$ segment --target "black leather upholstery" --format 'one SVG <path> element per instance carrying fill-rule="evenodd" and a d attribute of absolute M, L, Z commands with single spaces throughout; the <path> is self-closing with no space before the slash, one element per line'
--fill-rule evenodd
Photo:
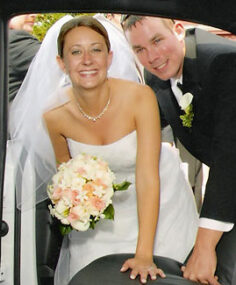
<path fill-rule="evenodd" d="M 36 259 L 37 263 L 38 285 L 53 285 L 54 272 L 57 264 L 58 259 L 63 238 L 59 231 L 59 222 L 54 218 L 50 215 L 48 207 L 49 201 L 44 201 L 37 205 L 36 210 L 36 253 L 37 257 Z"/>
<path fill-rule="evenodd" d="M 69 283 L 68 285 L 111 285 L 135 285 L 140 284 L 139 277 L 132 281 L 129 277 L 130 272 L 121 273 L 120 270 L 121 266 L 125 260 L 133 256 L 133 254 L 112 254 L 97 259 L 88 265 L 76 274 Z M 154 281 L 149 280 L 146 284 L 171 285 L 195 285 L 199 283 L 186 280 L 181 277 L 182 274 L 180 270 L 181 263 L 168 258 L 162 257 L 155 257 L 154 260 L 158 267 L 164 270 L 167 277 L 163 279 L 159 277 Z"/>
<path fill-rule="evenodd" d="M 37 259 L 38 281 L 39 285 L 52 285 L 53 283 L 54 272 L 59 254 L 62 241 L 62 237 L 58 230 L 58 222 L 51 217 L 48 208 L 48 201 L 45 201 L 37 205 L 36 216 L 36 239 Z M 132 257 L 134 255 L 125 253 L 123 254 L 114 254 L 102 257 L 92 262 L 76 274 L 69 283 L 69 285 L 101 285 L 105 284 L 120 285 L 131 285 L 140 284 L 139 279 L 133 280 L 129 280 L 129 272 L 124 273 L 120 273 L 120 268 L 123 262 L 128 258 Z M 236 227 L 234 227 L 232 231 L 225 233 L 217 247 L 217 252 L 218 262 L 216 274 L 219 278 L 220 283 L 223 285 L 236 285 Z M 155 257 L 154 260 L 158 267 L 163 269 L 167 276 L 165 279 L 157 278 L 157 281 L 147 282 L 151 284 L 168 285 L 192 285 L 196 283 L 183 279 L 180 269 L 181 264 L 174 260 L 163 257 Z"/>
<path fill-rule="evenodd" d="M 120 269 L 123 262 L 134 255 L 130 254 L 114 254 L 99 258 L 88 265 L 76 274 L 72 279 L 68 285 L 99 285 L 103 284 L 124 285 L 131 285 L 140 284 L 139 279 L 133 280 L 129 279 L 129 271 L 125 273 L 120 273 Z M 236 285 L 236 227 L 234 227 L 232 231 L 224 234 L 217 247 L 217 256 L 218 262 L 216 274 L 219 278 L 220 285 Z M 165 272 L 167 277 L 163 279 L 159 277 L 154 281 L 149 280 L 148 284 L 169 285 L 187 285 L 200 284 L 198 283 L 189 281 L 182 278 L 182 272 L 180 271 L 181 263 L 171 259 L 163 257 L 155 257 L 154 260 L 158 267 L 161 268 Z"/>

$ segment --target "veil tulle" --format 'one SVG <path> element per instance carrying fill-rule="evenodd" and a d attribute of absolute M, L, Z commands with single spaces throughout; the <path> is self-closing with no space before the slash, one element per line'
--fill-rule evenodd
<path fill-rule="evenodd" d="M 46 129 L 43 122 L 42 114 L 48 109 L 66 102 L 65 92 L 60 91 L 62 86 L 70 84 L 64 73 L 60 70 L 56 61 L 57 49 L 57 39 L 61 26 L 72 18 L 72 16 L 65 16 L 55 23 L 48 31 L 43 41 L 39 50 L 31 64 L 21 87 L 10 108 L 9 117 L 9 131 L 10 137 L 14 144 L 14 161 L 16 172 L 16 191 L 17 205 L 20 209 L 23 204 L 27 204 L 35 195 L 36 204 L 48 198 L 47 196 L 46 187 L 52 176 L 56 171 L 56 162 L 52 146 Z"/>

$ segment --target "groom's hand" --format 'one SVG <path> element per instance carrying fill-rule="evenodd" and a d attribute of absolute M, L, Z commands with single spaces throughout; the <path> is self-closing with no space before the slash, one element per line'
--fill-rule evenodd
<path fill-rule="evenodd" d="M 193 253 L 189 259 L 186 266 L 184 266 L 180 269 L 183 271 L 183 277 L 192 281 L 196 281 L 201 283 L 204 284 L 217 285 L 221 284 L 216 280 L 218 280 L 217 276 L 214 276 L 217 261 L 215 251 L 214 253 L 209 251 L 202 252 L 202 251 L 198 252 L 197 250 L 193 252 Z"/>
<path fill-rule="evenodd" d="M 221 285 L 218 281 L 218 277 L 214 275 L 215 273 L 217 263 L 217 259 L 216 255 L 215 248 L 222 235 L 222 233 L 218 231 L 208 230 L 210 229 L 199 228 L 198 234 L 195 246 L 193 252 L 188 261 L 186 265 L 181 268 L 183 272 L 183 277 L 192 281 L 200 282 L 202 284 L 217 285 Z"/>

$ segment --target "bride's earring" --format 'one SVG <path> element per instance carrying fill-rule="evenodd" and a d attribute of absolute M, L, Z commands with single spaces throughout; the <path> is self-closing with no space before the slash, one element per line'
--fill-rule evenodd
<path fill-rule="evenodd" d="M 71 84 L 70 78 L 69 78 L 68 74 L 64 73 L 64 74 L 61 80 L 61 84 L 59 84 L 63 87 L 64 87 Z"/>
<path fill-rule="evenodd" d="M 65 85 L 71 84 L 71 82 L 68 74 L 65 74 Z"/>

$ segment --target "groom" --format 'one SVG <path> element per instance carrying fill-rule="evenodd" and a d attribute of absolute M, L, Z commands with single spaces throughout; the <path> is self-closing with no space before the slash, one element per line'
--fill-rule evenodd
<path fill-rule="evenodd" d="M 169 19 L 129 15 L 124 17 L 122 23 L 125 34 L 134 52 L 145 69 L 146 83 L 150 85 L 156 93 L 161 111 L 164 116 L 163 120 L 170 124 L 175 135 L 188 150 L 198 159 L 210 167 L 210 171 L 200 218 L 199 230 L 193 251 L 186 265 L 182 270 L 185 278 L 205 284 L 217 285 L 222 284 L 233 285 L 236 280 L 236 231 L 235 227 L 236 217 L 236 44 L 230 41 L 199 29 L 191 29 L 186 34 L 182 25 Z M 185 93 L 189 93 L 189 100 L 182 111 L 181 106 L 186 98 Z M 218 255 L 218 264 L 216 256 L 216 250 Z"/>

